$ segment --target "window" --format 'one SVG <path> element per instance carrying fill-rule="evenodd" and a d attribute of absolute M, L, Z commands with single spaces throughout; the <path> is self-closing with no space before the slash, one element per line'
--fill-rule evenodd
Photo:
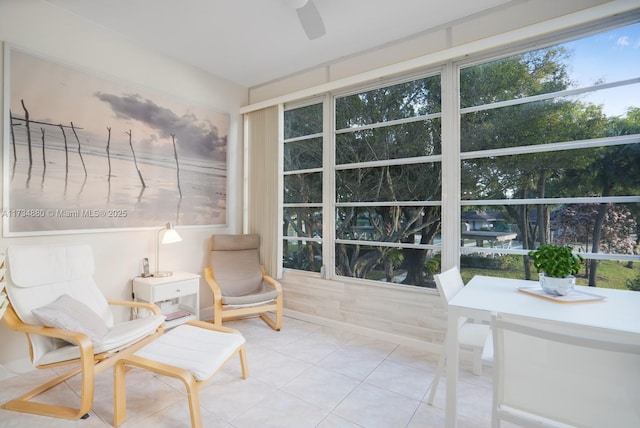
<path fill-rule="evenodd" d="M 321 245 L 323 232 L 322 210 L 323 168 L 323 103 L 316 103 L 311 105 L 289 109 L 284 112 L 283 187 L 283 267 L 314 272 L 320 272 L 323 262 Z"/>
<path fill-rule="evenodd" d="M 427 284 L 439 267 L 437 259 L 441 211 L 441 87 L 439 74 L 335 98 L 335 161 L 333 166 L 335 181 L 335 275 L 422 286 Z"/>
<path fill-rule="evenodd" d="M 637 270 L 616 267 L 637 265 L 640 213 L 640 27 L 638 23 L 526 51 L 515 51 L 505 56 L 442 64 L 442 68 L 339 94 L 329 94 L 325 102 L 285 108 L 283 234 L 285 241 L 283 267 L 319 272 L 324 265 L 327 275 L 434 288 L 433 274 L 440 271 L 440 255 L 445 245 L 459 253 L 464 277 L 479 274 L 535 278 L 526 253 L 544 243 L 570 245 L 587 259 L 577 283 L 624 288 L 625 280 L 638 276 Z M 443 110 L 441 88 L 443 80 L 458 82 L 459 100 Z M 450 141 L 442 140 L 442 118 L 455 118 L 460 127 Z M 444 236 L 442 226 L 443 219 L 460 223 L 460 235 Z M 449 188 L 461 189 L 442 201 L 442 177 L 460 182 L 447 182 Z M 460 147 L 450 163 L 443 162 L 442 147 Z"/>
<path fill-rule="evenodd" d="M 546 243 L 569 245 L 589 258 L 577 283 L 606 286 L 607 278 L 598 275 L 599 266 L 606 263 L 613 267 L 637 250 L 640 183 L 640 108 L 640 80 L 637 75 L 640 64 L 640 23 L 573 41 L 460 68 L 461 177 L 462 267 L 472 268 L 485 264 L 492 264 L 519 277 L 535 277 L 524 257 L 527 251 Z M 636 36 L 635 48 L 626 44 L 630 35 Z"/>

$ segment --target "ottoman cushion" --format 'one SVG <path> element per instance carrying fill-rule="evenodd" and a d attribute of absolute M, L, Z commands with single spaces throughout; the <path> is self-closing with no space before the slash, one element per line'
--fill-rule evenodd
<path fill-rule="evenodd" d="M 203 381 L 208 379 L 237 351 L 238 347 L 245 343 L 244 336 L 237 334 L 232 334 L 209 330 L 185 324 L 176 327 L 137 351 L 134 355 L 139 357 L 144 358 L 187 370 L 191 373 L 197 381 Z"/>

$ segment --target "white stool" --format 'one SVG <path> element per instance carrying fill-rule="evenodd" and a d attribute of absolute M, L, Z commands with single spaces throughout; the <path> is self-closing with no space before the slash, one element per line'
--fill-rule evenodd
<path fill-rule="evenodd" d="M 244 346 L 245 338 L 235 330 L 199 321 L 192 321 L 176 327 L 131 355 L 118 361 L 114 369 L 114 426 L 118 427 L 126 418 L 126 391 L 125 382 L 126 366 L 135 366 L 155 373 L 180 379 L 184 383 L 188 394 L 192 428 L 202 428 L 202 422 L 199 398 L 199 389 L 207 383 L 232 356 L 239 353 L 243 379 L 247 379 L 248 373 Z"/>

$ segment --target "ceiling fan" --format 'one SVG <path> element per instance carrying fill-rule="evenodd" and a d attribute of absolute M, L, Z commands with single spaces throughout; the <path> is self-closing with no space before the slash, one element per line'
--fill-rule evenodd
<path fill-rule="evenodd" d="M 313 40 L 323 36 L 326 32 L 322 18 L 318 10 L 315 5 L 313 0 L 284 0 L 287 5 L 292 8 L 295 8 L 298 16 L 299 21 L 309 40 Z"/>

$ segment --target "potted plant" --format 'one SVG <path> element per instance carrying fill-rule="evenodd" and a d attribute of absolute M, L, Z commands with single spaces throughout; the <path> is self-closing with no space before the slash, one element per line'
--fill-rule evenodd
<path fill-rule="evenodd" d="M 530 251 L 528 255 L 533 258 L 534 267 L 538 270 L 541 287 L 548 293 L 554 295 L 566 295 L 571 292 L 575 284 L 575 276 L 579 271 L 582 265 L 584 259 L 578 254 L 573 254 L 571 246 L 541 245 L 538 249 Z"/>

